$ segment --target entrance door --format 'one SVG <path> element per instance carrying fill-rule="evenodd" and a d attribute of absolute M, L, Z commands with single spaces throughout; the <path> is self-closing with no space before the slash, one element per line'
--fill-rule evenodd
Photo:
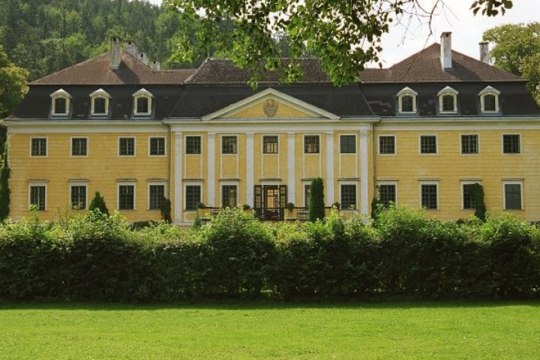
<path fill-rule="evenodd" d="M 284 185 L 255 185 L 255 210 L 258 217 L 262 220 L 278 221 L 284 219 L 284 212 L 287 201 L 287 187 Z"/>

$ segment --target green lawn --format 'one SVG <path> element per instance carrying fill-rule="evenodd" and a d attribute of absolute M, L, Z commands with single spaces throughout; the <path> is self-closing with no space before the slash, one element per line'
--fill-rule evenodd
<path fill-rule="evenodd" d="M 540 302 L 503 303 L 449 302 L 404 302 L 398 303 L 318 305 L 269 303 L 241 304 L 165 305 L 0 304 L 0 359 L 98 359 L 102 358 L 137 359 L 407 359 L 413 358 L 426 359 L 440 358 L 453 359 L 540 359 Z"/>

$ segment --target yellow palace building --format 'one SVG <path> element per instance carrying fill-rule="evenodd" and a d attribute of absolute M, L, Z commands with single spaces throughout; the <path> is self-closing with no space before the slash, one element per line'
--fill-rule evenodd
<path fill-rule="evenodd" d="M 209 59 L 197 69 L 160 70 L 158 62 L 150 62 L 144 53 L 138 53 L 134 43 L 122 44 L 114 38 L 107 53 L 32 82 L 27 96 L 5 123 L 8 127 L 11 201 L 10 214 L 14 220 L 29 215 L 32 204 L 49 220 L 65 209 L 84 210 L 97 190 L 103 195 L 110 210 L 117 209 L 131 221 L 158 220 L 163 197 L 170 199 L 175 224 L 192 223 L 201 204 L 210 212 L 222 207 L 249 205 L 262 220 L 280 220 L 286 217 L 302 217 L 312 180 L 320 176 L 324 181 L 326 206 L 339 203 L 342 211 L 369 214 L 372 198 L 416 208 L 425 207 L 430 215 L 443 219 L 467 218 L 473 214 L 472 183 L 482 184 L 488 211 L 509 211 L 526 220 L 540 220 L 540 110 L 526 90 L 524 80 L 488 65 L 486 45 L 481 43 L 482 59 L 477 60 L 451 50 L 451 33 L 443 33 L 441 41 L 387 69 L 372 69 L 361 72 L 357 85 L 334 87 L 315 59 L 301 60 L 304 80 L 292 85 L 279 84 L 277 74 L 268 73 L 255 90 L 245 84 L 250 74 L 235 67 L 230 61 Z M 286 210 L 289 202 L 296 206 L 293 212 Z"/>

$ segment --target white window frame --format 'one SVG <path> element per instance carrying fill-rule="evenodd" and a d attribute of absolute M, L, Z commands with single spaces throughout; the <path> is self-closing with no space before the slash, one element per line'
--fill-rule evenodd
<path fill-rule="evenodd" d="M 408 87 L 406 87 L 402 89 L 395 95 L 398 97 L 398 113 L 401 114 L 416 114 L 417 112 L 417 99 L 418 93 L 412 89 Z M 402 101 L 404 96 L 410 96 L 412 97 L 413 105 L 413 110 L 411 111 L 404 111 L 403 108 L 402 104 L 403 105 Z"/>
<path fill-rule="evenodd" d="M 377 194 L 379 195 L 378 199 L 380 200 L 380 188 L 378 188 L 382 185 L 390 185 L 395 187 L 395 201 L 394 203 L 397 207 L 398 203 L 398 182 L 396 181 L 378 181 L 377 184 L 378 189 L 377 189 L 379 193 Z"/>
<path fill-rule="evenodd" d="M 198 211 L 198 207 L 194 210 L 188 210 L 187 207 L 187 195 L 186 197 L 187 191 L 187 187 L 190 186 L 199 186 L 200 190 L 200 196 L 199 203 L 205 203 L 203 202 L 204 196 L 204 189 L 203 185 L 201 181 L 191 181 L 187 182 L 183 182 L 183 211 L 186 212 L 194 212 Z"/>
<path fill-rule="evenodd" d="M 219 185 L 219 204 L 220 204 L 219 208 L 223 207 L 223 186 L 236 186 L 237 192 L 237 207 L 240 206 L 240 190 L 239 181 L 237 180 L 228 180 L 226 181 L 221 181 Z M 278 141 L 278 147 L 279 145 L 279 139 Z M 201 199 L 202 197 L 202 191 L 201 193 Z"/>
<path fill-rule="evenodd" d="M 203 138 L 202 134 L 186 134 L 183 139 L 184 148 L 182 150 L 186 156 L 202 156 L 204 152 L 203 143 Z M 198 137 L 200 140 L 200 152 L 198 153 L 188 153 L 187 150 L 187 138 L 189 137 L 194 137 L 192 138 Z"/>
<path fill-rule="evenodd" d="M 101 88 L 97 90 L 90 94 L 91 102 L 91 116 L 107 116 L 109 113 L 109 102 L 111 98 L 111 95 L 107 92 Z M 101 113 L 96 113 L 95 110 L 95 100 L 97 99 L 104 99 L 105 101 L 105 112 Z"/>
<path fill-rule="evenodd" d="M 482 182 L 479 180 L 465 180 L 460 182 L 461 192 L 461 210 L 466 211 L 472 211 L 475 209 L 465 209 L 464 204 L 464 186 L 466 185 L 470 185 L 477 184 L 482 185 Z"/>
<path fill-rule="evenodd" d="M 439 181 L 420 181 L 419 184 L 419 206 L 421 209 L 425 209 L 427 211 L 436 211 L 440 210 L 440 190 Z M 437 208 L 424 208 L 422 204 L 422 185 L 436 185 L 437 195 Z"/>
<path fill-rule="evenodd" d="M 166 181 L 149 181 L 147 185 L 147 210 L 150 211 L 160 211 L 160 209 L 151 209 L 150 204 L 151 196 L 150 187 L 153 186 L 164 186 L 164 198 L 168 194 L 167 183 Z"/>
<path fill-rule="evenodd" d="M 419 145 L 418 149 L 419 155 L 424 156 L 433 156 L 438 155 L 439 146 L 438 135 L 436 134 L 419 134 L 418 141 L 418 145 Z M 435 143 L 436 149 L 435 153 L 422 153 L 422 137 L 435 137 Z"/>
<path fill-rule="evenodd" d="M 499 91 L 491 86 L 486 86 L 484 89 L 479 92 L 480 101 L 481 107 L 481 112 L 485 114 L 496 114 L 500 112 L 500 103 L 499 99 L 500 91 Z M 486 110 L 485 107 L 485 96 L 487 96 L 488 95 L 493 95 L 495 98 L 495 110 Z"/>
<path fill-rule="evenodd" d="M 239 156 L 240 152 L 240 148 L 239 135 L 237 134 L 221 134 L 220 137 L 220 154 L 223 156 Z M 236 152 L 232 153 L 224 153 L 223 150 L 223 138 L 225 137 L 235 137 L 236 139 Z M 202 137 L 201 139 L 201 154 L 202 152 Z M 199 154 L 195 154 L 193 155 L 197 155 Z"/>
<path fill-rule="evenodd" d="M 322 153 L 322 147 L 321 134 L 313 134 L 307 133 L 302 135 L 302 154 L 305 155 L 321 155 Z M 319 147 L 318 152 L 313 152 L 307 153 L 305 150 L 305 141 L 307 136 L 317 136 L 319 140 Z"/>
<path fill-rule="evenodd" d="M 461 155 L 470 156 L 475 156 L 480 154 L 480 134 L 476 133 L 462 133 L 460 134 L 459 135 L 459 152 Z M 473 135 L 477 137 L 477 150 L 479 150 L 475 153 L 464 153 L 463 150 L 463 136 L 473 136 Z"/>
<path fill-rule="evenodd" d="M 524 185 L 522 180 L 505 180 L 502 185 L 503 201 L 502 207 L 504 211 L 523 211 L 525 207 L 524 206 Z M 520 185 L 520 209 L 507 209 L 506 206 L 506 195 L 505 186 L 508 185 Z"/>
<path fill-rule="evenodd" d="M 340 133 L 339 135 L 338 133 L 339 144 L 338 142 L 339 150 L 339 154 L 342 155 L 355 155 L 359 153 L 359 142 L 357 134 L 353 133 Z M 343 136 L 354 136 L 355 140 L 355 152 L 353 153 L 342 153 L 341 150 L 341 140 Z M 333 135 L 329 135 L 327 136 L 331 136 Z"/>
<path fill-rule="evenodd" d="M 61 89 L 58 90 L 50 94 L 51 100 L 51 115 L 54 116 L 65 116 L 69 115 L 70 109 L 71 96 L 68 92 L 61 88 Z M 54 100 L 61 98 L 65 99 L 66 103 L 66 112 L 62 113 L 60 113 L 56 112 L 56 101 Z"/>
<path fill-rule="evenodd" d="M 31 137 L 29 143 L 29 156 L 32 158 L 47 158 L 49 154 L 49 144 L 48 137 L 46 136 L 33 136 L 35 137 Z M 45 148 L 46 154 L 44 155 L 32 155 L 32 143 L 34 139 L 45 139 L 46 144 Z"/>
<path fill-rule="evenodd" d="M 309 207 L 309 198 L 306 198 L 306 193 L 305 188 L 307 185 L 311 186 L 312 181 L 302 181 L 302 196 L 304 200 L 304 206 L 307 210 Z"/>
<path fill-rule="evenodd" d="M 280 138 L 279 134 L 275 133 L 276 134 L 264 133 L 266 134 L 261 134 L 261 154 L 265 156 L 268 155 L 279 155 L 280 153 L 281 148 L 280 145 L 281 145 Z M 277 137 L 277 147 L 278 151 L 275 153 L 267 153 L 263 150 L 265 150 L 264 145 L 264 138 L 266 137 Z"/>
<path fill-rule="evenodd" d="M 134 100 L 133 107 L 133 114 L 136 116 L 147 116 L 151 115 L 152 111 L 152 106 L 153 94 L 144 88 L 141 88 L 141 89 L 134 93 L 133 96 Z M 138 111 L 138 109 L 137 100 L 140 98 L 146 98 L 148 101 L 148 111 L 146 112 L 142 112 Z"/>
<path fill-rule="evenodd" d="M 159 136 L 153 135 L 148 137 L 148 156 L 151 157 L 166 157 L 167 155 L 167 137 L 165 136 Z M 162 155 L 152 155 L 151 152 L 151 140 L 156 138 L 160 138 L 164 139 L 164 154 Z"/>
<path fill-rule="evenodd" d="M 39 181 L 30 181 L 28 185 L 28 200 L 27 205 L 28 203 L 28 209 L 30 210 L 32 205 L 31 202 L 31 188 L 41 186 L 45 187 L 45 205 L 44 210 L 39 210 L 37 211 L 44 212 L 48 211 L 48 186 L 47 182 Z"/>
<path fill-rule="evenodd" d="M 73 211 L 86 210 L 87 210 L 89 205 L 88 188 L 88 184 L 85 182 L 70 182 L 68 187 L 69 191 L 68 197 L 69 199 L 69 209 Z M 73 209 L 72 204 L 72 197 L 71 199 L 72 193 L 72 187 L 74 187 L 75 186 L 79 187 L 84 185 L 85 189 L 85 193 L 86 199 L 85 208 L 83 209 Z"/>
<path fill-rule="evenodd" d="M 359 209 L 359 205 L 358 207 L 359 201 L 359 185 L 357 181 L 339 181 L 338 187 L 339 193 L 339 198 L 340 206 L 341 210 L 350 211 L 355 211 Z M 342 199 L 342 185 L 354 185 L 355 187 L 355 191 L 356 203 L 354 209 L 350 209 L 350 208 L 345 209 L 343 206 Z"/>
<path fill-rule="evenodd" d="M 125 157 L 136 157 L 137 151 L 137 140 L 136 136 L 118 136 L 117 139 L 117 156 L 120 157 L 124 158 Z M 120 147 L 121 149 L 120 143 L 120 139 L 133 139 L 134 141 L 134 151 L 133 155 L 121 155 L 120 152 Z"/>
<path fill-rule="evenodd" d="M 439 106 L 439 113 L 442 114 L 456 114 L 457 112 L 457 97 L 459 93 L 456 90 L 449 86 L 446 86 L 446 87 L 440 90 L 437 94 L 439 101 L 438 100 Z M 444 111 L 443 108 L 443 97 L 446 96 L 452 96 L 453 98 L 453 104 L 454 106 L 452 111 L 447 111 L 449 110 Z"/>
<path fill-rule="evenodd" d="M 380 134 L 382 135 L 378 135 L 377 140 L 378 155 L 383 156 L 393 156 L 397 155 L 398 151 L 397 150 L 397 136 L 393 134 Z M 381 153 L 380 138 L 382 137 L 393 137 L 394 139 L 394 153 Z"/>
<path fill-rule="evenodd" d="M 137 191 L 136 182 L 130 181 L 125 181 L 121 182 L 117 182 L 117 187 L 116 198 L 117 196 L 116 209 L 119 211 L 133 211 L 137 210 L 137 201 L 136 203 L 137 197 L 136 199 Z M 120 209 L 120 194 L 119 192 L 120 186 L 133 186 L 133 209 Z"/>
<path fill-rule="evenodd" d="M 522 139 L 523 137 L 521 133 L 504 133 L 502 134 L 501 135 L 501 153 L 505 156 L 518 156 L 522 154 Z M 515 153 L 514 152 L 508 153 L 504 151 L 504 136 L 508 136 L 506 135 L 515 135 L 519 136 L 519 152 Z"/>
<path fill-rule="evenodd" d="M 89 142 L 89 137 L 85 136 L 72 136 L 74 137 L 70 137 L 70 157 L 77 158 L 81 158 L 88 157 L 89 155 L 89 147 L 90 149 Z M 86 139 L 86 155 L 73 155 L 73 140 L 76 139 Z"/>

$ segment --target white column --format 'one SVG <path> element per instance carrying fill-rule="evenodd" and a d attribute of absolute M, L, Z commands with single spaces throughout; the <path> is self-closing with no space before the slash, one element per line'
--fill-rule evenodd
<path fill-rule="evenodd" d="M 175 224 L 179 224 L 183 222 L 182 214 L 183 204 L 183 200 L 182 196 L 183 192 L 182 183 L 183 151 L 183 134 L 180 132 L 175 132 L 175 152 L 174 157 L 175 161 L 174 166 L 175 172 L 174 179 L 175 177 L 174 186 L 174 213 L 175 215 L 174 220 Z"/>
<path fill-rule="evenodd" d="M 288 179 L 287 183 L 288 197 L 288 202 L 296 203 L 296 182 L 295 169 L 296 165 L 295 160 L 296 160 L 295 153 L 295 133 L 290 132 L 287 136 L 288 160 Z"/>
<path fill-rule="evenodd" d="M 369 185 L 368 174 L 368 133 L 367 129 L 362 129 L 360 132 L 360 182 L 361 189 L 360 193 L 361 209 L 361 214 L 366 215 L 369 213 L 368 185 Z"/>
<path fill-rule="evenodd" d="M 207 193 L 208 191 L 207 200 L 208 202 L 207 206 L 212 207 L 216 206 L 215 201 L 215 141 L 216 133 L 208 133 L 208 163 L 207 161 L 208 169 L 208 176 Z"/>
<path fill-rule="evenodd" d="M 254 144 L 254 133 L 247 133 L 246 136 L 246 203 L 252 207 L 254 206 L 254 151 L 255 153 Z"/>
<path fill-rule="evenodd" d="M 334 178 L 335 174 L 334 167 L 334 131 L 326 132 L 326 186 L 327 190 L 326 201 L 327 206 L 331 206 L 335 202 L 334 189 Z"/>

